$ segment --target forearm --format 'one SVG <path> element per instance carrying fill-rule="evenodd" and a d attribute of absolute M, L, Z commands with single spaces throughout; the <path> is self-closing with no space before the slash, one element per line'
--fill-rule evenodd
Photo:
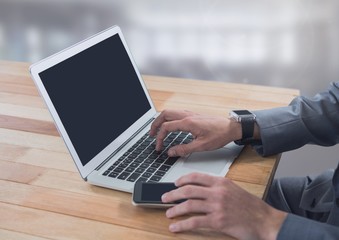
<path fill-rule="evenodd" d="M 339 228 L 335 226 L 324 223 L 317 222 L 309 219 L 297 216 L 292 214 L 288 214 L 278 234 L 277 240 L 283 240 L 287 239 L 292 240 L 301 240 L 299 239 L 316 240 L 321 239 L 332 240 L 339 239 Z"/>
<path fill-rule="evenodd" d="M 263 146 L 256 146 L 258 152 L 263 155 L 268 155 L 291 150 L 298 148 L 306 144 L 311 143 L 319 145 L 328 146 L 339 143 L 339 87 L 333 83 L 328 91 L 317 95 L 313 98 L 309 98 L 299 97 L 293 100 L 289 106 L 285 107 L 268 110 L 255 111 L 257 118 L 257 124 L 259 125 L 261 138 Z"/>

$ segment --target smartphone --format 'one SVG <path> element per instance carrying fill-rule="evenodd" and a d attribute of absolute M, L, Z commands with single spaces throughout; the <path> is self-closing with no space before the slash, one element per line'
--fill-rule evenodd
<path fill-rule="evenodd" d="M 133 193 L 132 200 L 133 205 L 138 206 L 144 207 L 165 208 L 173 206 L 185 200 L 181 200 L 171 203 L 164 203 L 161 201 L 161 197 L 164 193 L 168 192 L 177 188 L 174 183 L 170 182 L 163 182 L 159 183 L 149 182 L 136 182 Z"/>

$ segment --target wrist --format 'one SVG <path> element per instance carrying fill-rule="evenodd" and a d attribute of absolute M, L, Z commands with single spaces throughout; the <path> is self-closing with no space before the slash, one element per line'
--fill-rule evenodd
<path fill-rule="evenodd" d="M 253 138 L 259 140 L 261 139 L 260 130 L 260 129 L 257 123 L 255 123 L 254 127 Z"/>
<path fill-rule="evenodd" d="M 242 127 L 240 122 L 232 121 L 234 120 L 229 119 L 229 128 L 231 132 L 230 134 L 232 142 L 233 141 L 234 141 L 238 140 L 242 138 Z"/>
<path fill-rule="evenodd" d="M 287 216 L 287 213 L 276 209 L 271 207 L 270 206 L 269 212 L 270 212 L 268 216 L 264 219 L 263 223 L 264 223 L 262 227 L 258 229 L 260 237 L 260 239 L 273 240 L 277 239 L 278 234 Z"/>
<path fill-rule="evenodd" d="M 256 115 L 251 112 L 247 110 L 234 110 L 229 113 L 229 118 L 234 122 L 238 123 L 239 124 L 234 126 L 236 126 L 236 134 L 237 138 L 234 140 L 236 144 L 240 145 L 251 144 L 258 145 L 256 144 L 261 144 L 259 127 L 258 126 L 256 122 Z M 241 133 L 241 135 L 238 134 Z M 239 127 L 240 124 L 240 129 Z"/>

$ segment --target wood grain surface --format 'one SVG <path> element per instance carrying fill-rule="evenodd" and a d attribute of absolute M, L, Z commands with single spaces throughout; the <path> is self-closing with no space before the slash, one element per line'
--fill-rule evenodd
<path fill-rule="evenodd" d="M 228 239 L 225 236 L 208 230 L 201 230 L 178 234 L 173 234 L 168 231 L 168 225 L 175 220 L 166 219 L 164 210 L 154 209 L 141 209 L 131 205 L 131 194 L 93 186 L 82 180 L 64 143 L 55 127 L 51 117 L 34 84 L 30 77 L 27 63 L 0 61 L 0 239 L 164 239 Z M 292 99 L 299 94 L 299 90 L 260 86 L 152 76 L 143 76 L 158 111 L 168 108 L 185 109 L 213 115 L 227 115 L 231 109 L 262 109 L 287 105 Z M 280 157 L 279 155 L 263 158 L 257 155 L 251 147 L 246 147 L 226 175 L 243 188 L 257 196 L 263 198 L 273 176 Z"/>

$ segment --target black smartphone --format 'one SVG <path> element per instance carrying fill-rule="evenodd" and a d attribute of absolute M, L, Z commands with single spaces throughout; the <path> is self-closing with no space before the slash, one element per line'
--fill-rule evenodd
<path fill-rule="evenodd" d="M 174 183 L 170 182 L 163 182 L 159 183 L 149 182 L 136 182 L 133 193 L 132 202 L 134 206 L 150 207 L 163 208 L 170 207 L 183 201 L 183 200 L 178 201 L 171 203 L 164 203 L 161 201 L 161 197 L 164 193 L 168 192 L 177 188 Z"/>

